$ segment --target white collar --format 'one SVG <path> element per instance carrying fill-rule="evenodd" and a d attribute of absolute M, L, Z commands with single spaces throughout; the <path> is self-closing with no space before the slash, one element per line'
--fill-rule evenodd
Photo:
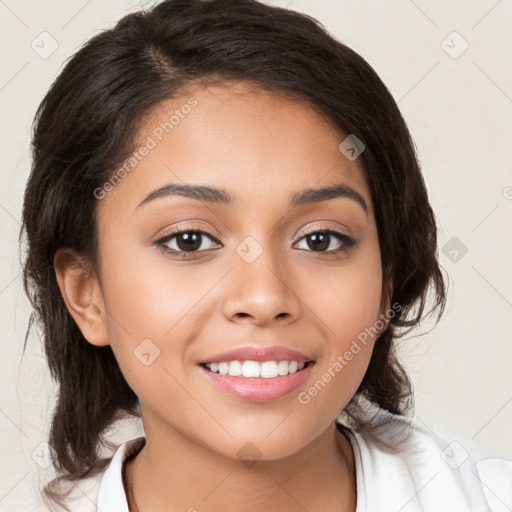
<path fill-rule="evenodd" d="M 484 494 L 475 461 L 470 457 L 458 468 L 451 468 L 442 457 L 442 452 L 450 442 L 435 435 L 414 419 L 402 418 L 398 422 L 411 422 L 412 432 L 398 452 L 389 451 L 381 446 L 372 433 L 364 429 L 343 427 L 351 444 L 354 454 L 356 470 L 357 500 L 357 512 L 396 512 L 397 506 L 403 512 L 412 512 L 471 511 L 486 512 L 490 510 Z M 139 452 L 145 444 L 146 438 L 142 436 L 123 443 L 117 449 L 111 461 L 103 473 L 99 487 L 97 505 L 98 512 L 129 512 L 122 476 L 122 470 L 125 460 L 135 452 Z M 390 434 L 396 434 L 396 429 L 392 428 Z"/>
<path fill-rule="evenodd" d="M 108 466 L 103 473 L 100 483 L 98 495 L 97 506 L 98 512 L 129 512 L 122 476 L 122 470 L 125 460 L 132 454 L 141 450 L 146 442 L 146 438 L 142 436 L 121 444 L 117 449 Z"/>

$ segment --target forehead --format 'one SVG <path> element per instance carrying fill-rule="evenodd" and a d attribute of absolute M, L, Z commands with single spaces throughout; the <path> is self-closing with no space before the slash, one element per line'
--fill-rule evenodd
<path fill-rule="evenodd" d="M 360 157 L 352 162 L 337 148 L 346 136 L 307 102 L 288 99 L 281 95 L 263 90 L 249 83 L 236 83 L 195 87 L 180 96 L 164 101 L 147 114 L 136 136 L 136 151 L 125 167 L 128 171 L 108 195 L 103 205 L 116 203 L 117 207 L 133 210 L 153 190 L 169 183 L 192 183 L 226 189 L 232 193 L 236 206 L 267 200 L 271 194 L 275 200 L 288 201 L 294 190 L 324 187 L 342 182 L 358 190 L 372 209 L 365 171 Z"/>

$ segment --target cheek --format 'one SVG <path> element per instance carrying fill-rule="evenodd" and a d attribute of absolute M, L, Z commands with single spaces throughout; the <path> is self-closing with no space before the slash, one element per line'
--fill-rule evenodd
<path fill-rule="evenodd" d="M 344 407 L 355 393 L 366 372 L 372 353 L 375 339 L 383 325 L 380 319 L 380 308 L 382 288 L 382 277 L 380 253 L 376 238 L 372 243 L 360 248 L 358 255 L 348 260 L 346 265 L 326 270 L 315 276 L 316 286 L 308 286 L 308 304 L 320 321 L 316 323 L 322 328 L 325 341 L 324 357 L 318 362 L 316 380 L 298 397 L 301 404 L 308 409 L 312 417 L 323 416 L 326 420 Z"/>
<path fill-rule="evenodd" d="M 315 280 L 316 286 L 309 286 L 308 299 L 321 321 L 319 325 L 323 326 L 324 332 L 330 343 L 331 357 L 335 357 L 346 350 L 346 346 L 368 328 L 374 326 L 379 317 L 382 289 L 382 276 L 379 246 L 376 242 L 360 248 L 358 255 L 348 260 L 346 265 L 324 270 L 322 275 L 317 275 Z"/>
<path fill-rule="evenodd" d="M 198 266 L 194 268 L 179 265 L 176 261 L 170 261 L 155 247 L 136 247 L 142 243 L 135 241 L 122 245 L 112 241 L 105 246 L 103 266 L 106 278 L 105 287 L 105 295 L 108 299 L 107 307 L 110 314 L 110 328 L 115 331 L 121 330 L 124 337 L 128 336 L 135 342 L 141 338 L 154 338 L 157 344 L 170 337 L 173 329 L 184 319 L 188 319 L 194 308 L 205 294 L 205 289 L 213 285 L 219 277 Z"/>
<path fill-rule="evenodd" d="M 375 339 L 378 335 L 375 328 L 379 318 L 379 310 L 381 294 L 381 282 L 380 259 L 374 258 L 370 265 L 365 265 L 359 268 L 354 265 L 348 272 L 340 272 L 337 278 L 329 281 L 329 293 L 318 293 L 316 305 L 319 309 L 326 340 L 325 355 L 318 363 L 316 378 L 298 396 L 299 407 L 304 408 L 306 421 L 311 429 L 315 428 L 314 422 L 327 423 L 345 407 L 357 390 L 366 372 L 372 353 Z"/>
<path fill-rule="evenodd" d="M 326 371 L 325 380 L 330 382 L 329 386 L 334 394 L 347 401 L 356 390 L 366 371 L 372 353 L 374 342 L 383 326 L 380 316 L 380 308 L 382 288 L 382 278 L 380 254 L 377 243 L 360 251 L 358 258 L 354 258 L 351 263 L 331 273 L 323 291 L 318 289 L 312 299 L 321 319 L 327 344 L 325 352 L 326 356 L 321 362 L 323 371 Z"/>
<path fill-rule="evenodd" d="M 209 303 L 204 300 L 205 293 L 219 281 L 218 273 L 201 266 L 191 267 L 177 265 L 175 261 L 170 263 L 164 256 L 148 258 L 147 253 L 156 253 L 159 249 L 147 248 L 135 250 L 122 245 L 124 240 L 110 240 L 105 246 L 105 257 L 102 263 L 103 275 L 108 276 L 104 283 L 107 312 L 107 325 L 111 347 L 118 363 L 128 383 L 143 401 L 145 397 L 150 397 L 160 386 L 168 390 L 176 388 L 176 393 L 182 392 L 172 379 L 172 374 L 180 379 L 188 342 L 196 338 L 204 327 L 204 319 L 210 311 L 205 310 Z"/>

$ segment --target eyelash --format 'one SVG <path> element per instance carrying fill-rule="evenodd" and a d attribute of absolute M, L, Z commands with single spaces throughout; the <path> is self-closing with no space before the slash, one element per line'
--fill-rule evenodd
<path fill-rule="evenodd" d="M 154 242 L 154 245 L 158 246 L 166 253 L 185 259 L 193 259 L 193 255 L 205 251 L 177 251 L 166 246 L 167 243 L 178 235 L 186 233 L 196 233 L 205 235 L 216 243 L 220 243 L 214 236 L 204 230 L 192 227 L 182 227 L 172 229 L 162 237 Z M 324 234 L 335 235 L 343 244 L 342 248 L 328 251 L 319 251 L 307 250 L 307 252 L 314 252 L 319 254 L 332 255 L 343 252 L 347 252 L 357 244 L 356 240 L 350 237 L 340 230 L 331 227 L 326 229 L 319 228 L 313 231 L 300 233 L 299 241 L 308 236 L 315 234 Z"/>

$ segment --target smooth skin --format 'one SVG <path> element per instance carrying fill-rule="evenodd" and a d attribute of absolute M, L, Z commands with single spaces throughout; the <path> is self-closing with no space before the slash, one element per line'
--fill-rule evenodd
<path fill-rule="evenodd" d="M 257 512 L 266 511 L 354 511 L 356 507 L 356 483 L 354 457 L 348 440 L 335 429 L 334 419 L 355 393 L 368 366 L 376 336 L 305 405 L 298 400 L 298 394 L 309 389 L 344 354 L 361 331 L 375 324 L 390 303 L 384 299 L 380 249 L 371 196 L 360 157 L 351 162 L 337 147 L 347 134 L 340 133 L 306 102 L 294 101 L 263 91 L 248 83 L 239 82 L 223 85 L 197 86 L 182 96 L 162 103 L 147 116 L 138 136 L 141 145 L 150 135 L 158 144 L 98 203 L 101 277 L 87 274 L 85 265 L 71 252 L 62 248 L 54 257 L 58 283 L 67 306 L 88 342 L 99 347 L 110 345 L 130 387 L 137 393 L 147 444 L 125 469 L 139 511 Z M 199 360 L 227 350 L 246 345 L 258 347 L 282 345 L 311 355 L 316 362 L 304 386 L 273 403 L 248 402 L 225 394 L 207 381 L 198 365 Z M 153 190 L 170 183 L 205 185 L 225 189 L 236 198 L 233 205 L 202 201 L 182 196 L 165 196 L 138 206 Z M 342 183 L 362 195 L 369 212 L 351 197 L 339 197 L 291 208 L 290 197 L 304 188 L 319 188 Z M 187 260 L 167 252 L 156 244 L 172 227 L 205 231 Z M 153 131 L 193 96 L 198 103 L 158 142 Z M 337 228 L 357 242 L 352 248 L 332 234 L 323 247 L 310 235 Z M 249 264 L 237 250 L 251 236 L 263 252 Z M 134 354 L 143 340 L 161 353 L 147 366 Z M 185 253 L 189 247 L 179 235 L 161 245 Z M 237 455 L 242 448 L 254 447 L 256 462 L 250 465 Z"/>

